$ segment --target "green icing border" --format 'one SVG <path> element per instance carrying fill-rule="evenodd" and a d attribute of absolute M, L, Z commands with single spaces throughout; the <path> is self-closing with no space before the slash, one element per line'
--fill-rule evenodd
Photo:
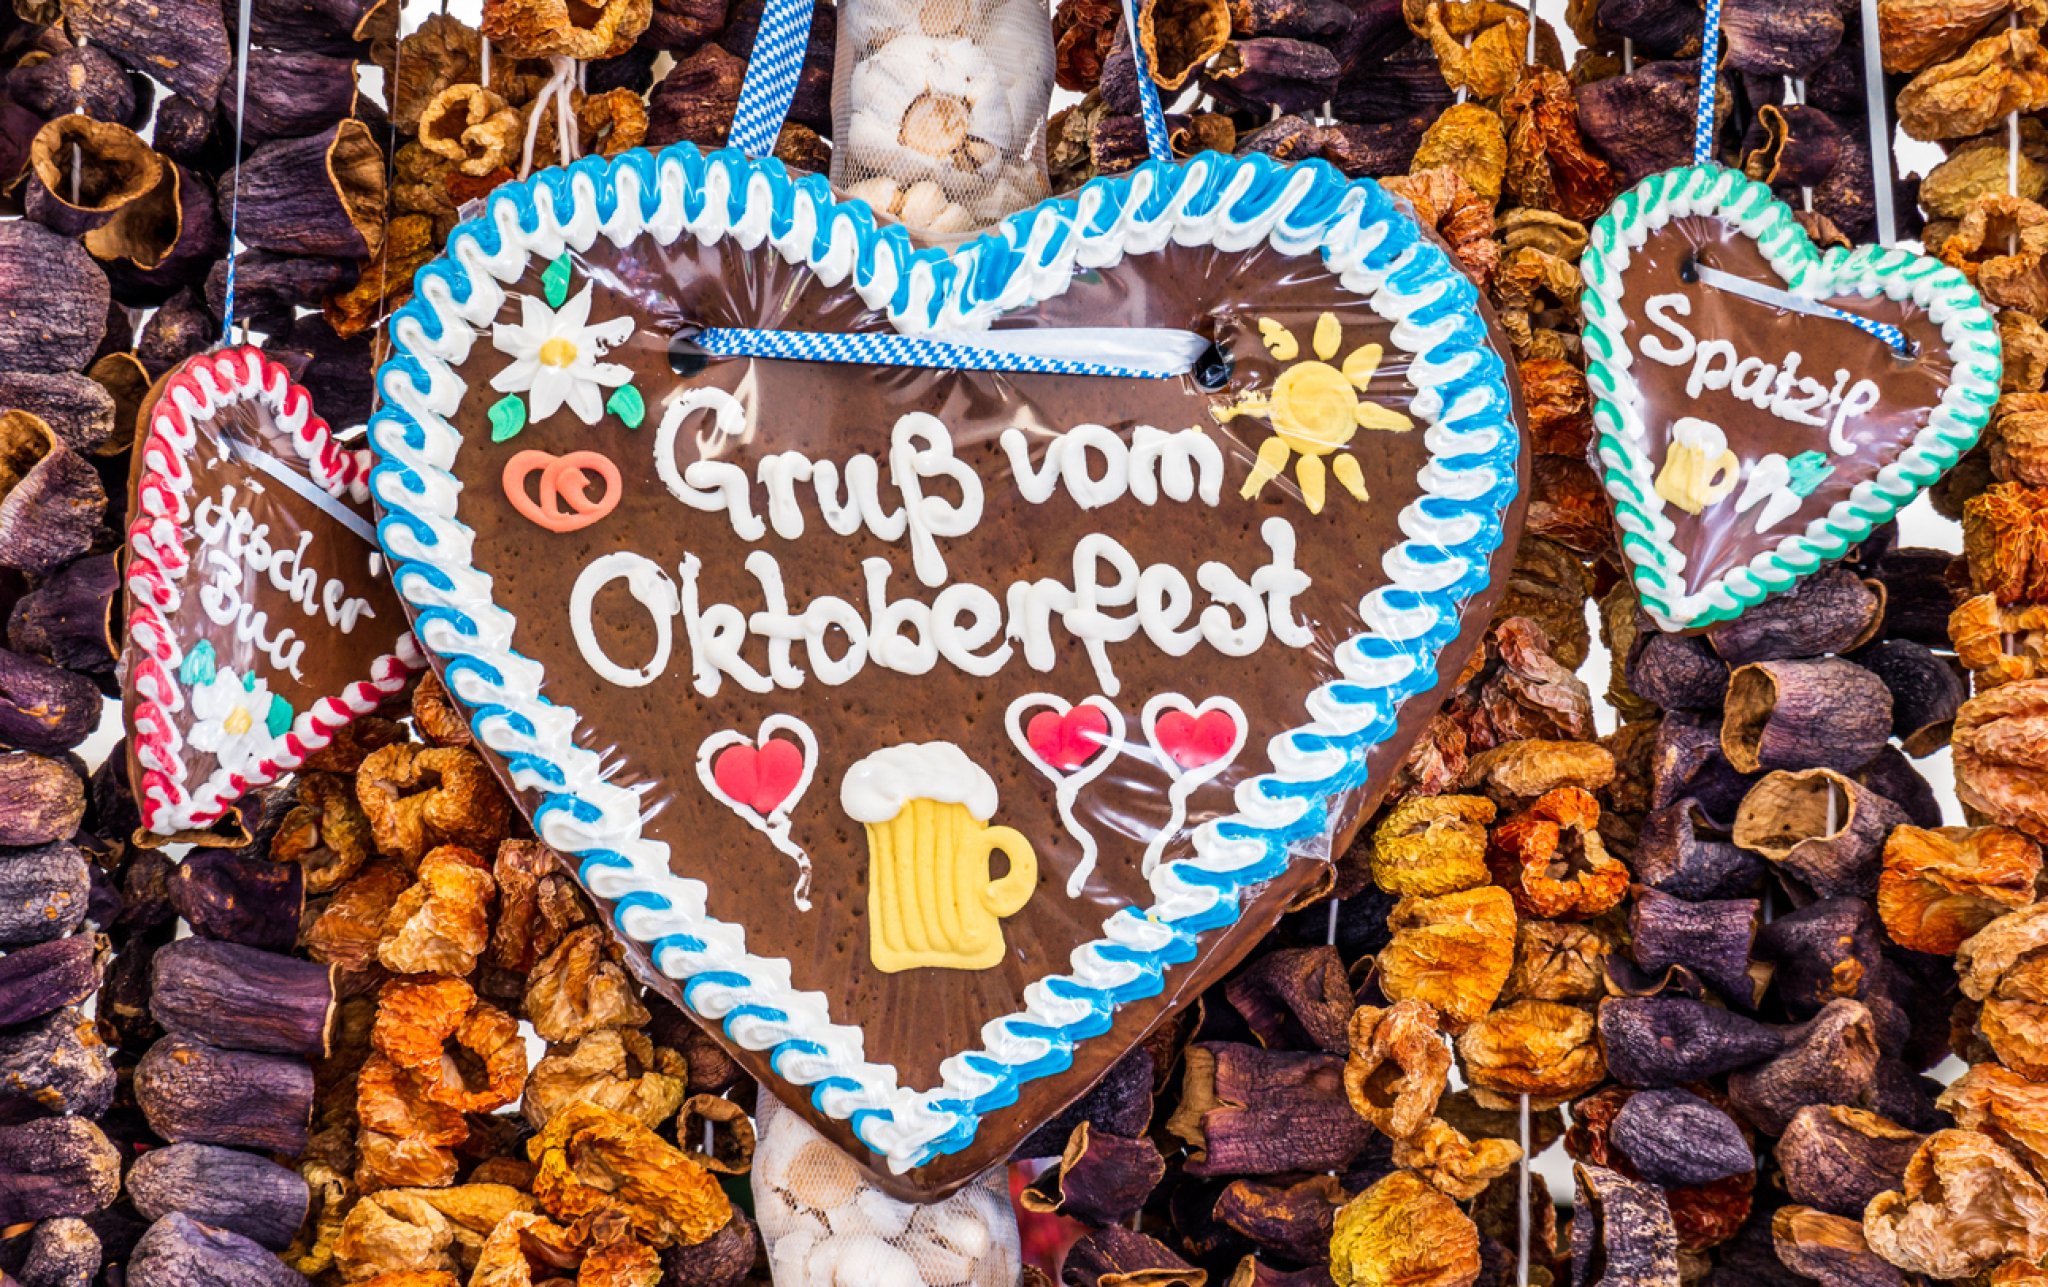
<path fill-rule="evenodd" d="M 1845 553 L 1944 474 L 1978 439 L 1999 396 L 2003 354 L 1993 317 L 1962 273 L 1922 254 L 1873 246 L 1820 253 L 1787 206 L 1766 186 L 1722 166 L 1694 166 L 1655 174 L 1621 196 L 1595 226 L 1582 259 L 1584 344 L 1603 481 L 1614 506 L 1624 555 L 1644 607 L 1664 629 L 1696 629 L 1729 620 Z M 1926 428 L 1874 477 L 1857 483 L 1850 496 L 1772 548 L 1688 594 L 1684 590 L 1685 556 L 1671 543 L 1675 529 L 1652 485 L 1653 469 L 1641 450 L 1641 434 L 1628 428 L 1641 395 L 1632 374 L 1621 280 L 1634 250 L 1672 219 L 1689 215 L 1718 217 L 1752 238 L 1791 293 L 1818 299 L 1855 295 L 1913 301 L 1940 326 L 1956 370 Z"/>

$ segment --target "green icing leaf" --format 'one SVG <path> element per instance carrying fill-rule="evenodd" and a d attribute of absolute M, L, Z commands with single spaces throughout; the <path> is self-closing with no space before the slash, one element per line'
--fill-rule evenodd
<path fill-rule="evenodd" d="M 187 685 L 203 685 L 211 682 L 216 674 L 217 665 L 215 649 L 209 640 L 200 640 L 184 657 L 179 668 L 179 679 Z"/>
<path fill-rule="evenodd" d="M 1835 470 L 1823 453 L 1811 450 L 1794 457 L 1789 463 L 1790 476 L 1788 485 L 1794 494 L 1803 498 L 1809 495 Z"/>
<path fill-rule="evenodd" d="M 558 309 L 562 307 L 567 298 L 572 271 L 568 254 L 564 253 L 551 262 L 541 276 L 546 300 L 551 308 Z"/>
<path fill-rule="evenodd" d="M 636 429 L 643 423 L 645 415 L 645 402 L 633 384 L 627 384 L 616 388 L 607 401 L 606 408 L 630 429 Z"/>
<path fill-rule="evenodd" d="M 293 712 L 289 703 L 279 695 L 272 694 L 271 705 L 266 717 L 266 728 L 272 737 L 281 737 L 291 729 L 293 721 Z"/>
<path fill-rule="evenodd" d="M 495 443 L 505 442 L 518 435 L 526 425 L 527 420 L 525 404 L 517 394 L 508 394 L 488 408 L 487 415 L 492 427 L 491 440 Z"/>

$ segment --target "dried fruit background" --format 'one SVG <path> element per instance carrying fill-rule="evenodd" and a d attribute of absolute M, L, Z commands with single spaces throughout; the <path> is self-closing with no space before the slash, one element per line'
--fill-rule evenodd
<path fill-rule="evenodd" d="M 1963 557 L 1877 533 L 1846 565 L 1702 640 L 1651 632 L 1620 575 L 1597 476 L 1575 314 L 1587 229 L 1624 185 L 1689 158 L 1702 13 L 1690 0 L 1573 0 L 1538 25 L 1499 0 L 1147 0 L 1136 14 L 1179 150 L 1259 151 L 1382 179 L 1442 233 L 1494 303 L 1515 347 L 1537 459 L 1529 528 L 1490 640 L 1320 900 L 1020 1151 L 1027 1249 L 1074 1287 L 1546 1284 L 2042 1282 L 2048 1249 L 2048 904 L 2038 901 L 2048 821 L 2048 209 L 2048 8 L 2038 0 L 1879 0 L 1886 102 L 1929 165 L 1899 184 L 1902 232 L 1969 274 L 2000 312 L 2008 389 L 1986 441 L 1933 496 Z M 709 1040 L 628 977 L 557 856 L 530 838 L 430 681 L 178 861 L 138 843 L 118 755 L 90 770 L 119 640 L 117 544 L 135 409 L 151 379 L 220 335 L 236 124 L 233 11 L 214 0 L 16 0 L 0 40 L 0 251 L 0 1271 L 25 1286 L 719 1287 L 768 1279 L 747 1193 L 757 1092 Z M 725 139 L 760 15 L 760 0 L 489 0 L 481 27 L 372 0 L 252 0 L 234 320 L 265 335 L 337 425 L 368 417 L 375 329 L 472 199 L 563 154 Z M 1726 0 L 1718 156 L 1778 188 L 1824 245 L 1875 238 L 1860 6 L 1845 0 Z M 1060 108 L 1043 140 L 1054 192 L 1142 157 L 1134 63 L 1116 0 L 1060 0 L 1051 19 Z M 838 11 L 821 3 L 780 158 L 797 169 L 829 168 Z M 1525 1144 L 1572 1192 L 1521 1198 Z M 820 1208 L 857 1191 L 848 1171 L 812 1170 Z M 947 213 L 912 184 L 896 204 L 909 220 Z M 1955 802 L 1945 817 L 1934 785 L 1952 741 Z M 1598 697 L 1579 676 L 1597 649 L 1613 660 Z"/>

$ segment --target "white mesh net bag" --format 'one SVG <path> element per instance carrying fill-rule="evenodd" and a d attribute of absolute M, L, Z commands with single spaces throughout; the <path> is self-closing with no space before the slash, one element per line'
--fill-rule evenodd
<path fill-rule="evenodd" d="M 867 1182 L 846 1154 L 764 1091 L 756 1117 L 758 1142 L 751 1176 L 757 1221 L 767 1248 L 774 1282 L 780 1287 L 1015 1287 L 1021 1276 L 1019 1237 L 1001 1167 L 996 1167 L 944 1201 L 923 1205 L 899 1202 Z"/>
<path fill-rule="evenodd" d="M 851 70 L 834 77 L 832 179 L 836 187 L 920 232 L 939 237 L 975 231 L 1048 195 L 1043 132 L 1053 83 L 1053 52 L 1046 0 L 840 0 L 836 67 Z"/>

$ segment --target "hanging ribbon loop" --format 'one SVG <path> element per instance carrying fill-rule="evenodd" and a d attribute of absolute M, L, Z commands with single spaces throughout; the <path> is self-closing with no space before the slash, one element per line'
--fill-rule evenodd
<path fill-rule="evenodd" d="M 747 65 L 728 143 L 750 157 L 770 156 L 792 105 L 808 48 L 813 14 L 813 0 L 767 0 Z"/>
<path fill-rule="evenodd" d="M 696 361 L 706 357 L 771 359 L 944 369 L 1145 379 L 1176 378 L 1197 368 L 1213 346 L 1204 338 L 1185 331 L 1134 330 L 1109 333 L 1094 329 L 1022 332 L 994 332 L 919 338 L 884 332 L 851 334 L 744 328 L 711 328 L 678 339 L 677 351 Z M 768 0 L 749 60 L 728 142 L 752 158 L 771 154 L 794 97 L 809 39 L 813 0 Z M 1170 163 L 1173 159 L 1164 110 L 1137 27 L 1137 0 L 1123 0 L 1125 24 L 1132 50 L 1148 153 L 1156 161 Z"/>
<path fill-rule="evenodd" d="M 234 343 L 235 296 L 240 176 L 243 149 L 245 108 L 252 21 L 252 0 L 239 0 L 237 42 L 235 54 L 235 109 L 229 231 L 223 291 L 222 345 Z"/>
<path fill-rule="evenodd" d="M 1173 158 L 1169 133 L 1157 85 L 1153 79 L 1149 59 L 1138 31 L 1138 6 L 1143 0 L 1122 0 L 1125 24 L 1134 60 L 1137 88 L 1149 157 L 1156 161 L 1171 162 Z"/>
<path fill-rule="evenodd" d="M 1699 165 L 1713 164 L 1715 159 L 1716 111 L 1721 39 L 1720 22 L 1721 0 L 1706 0 L 1702 46 L 1700 53 L 1694 143 L 1694 164 Z"/>

